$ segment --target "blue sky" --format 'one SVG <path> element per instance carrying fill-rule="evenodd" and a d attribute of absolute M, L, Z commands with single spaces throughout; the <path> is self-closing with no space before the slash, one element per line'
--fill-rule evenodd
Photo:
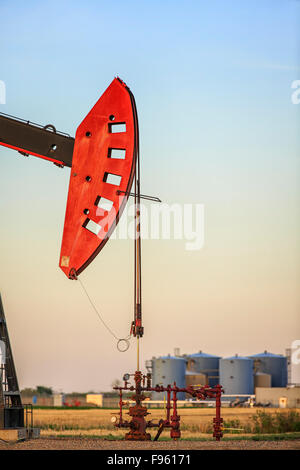
<path fill-rule="evenodd" d="M 284 0 L 256 1 L 84 1 L 0 1 L 0 79 L 6 82 L 7 101 L 0 111 L 43 124 L 52 123 L 59 129 L 74 135 L 78 125 L 114 77 L 119 74 L 135 94 L 139 115 L 142 164 L 142 192 L 159 196 L 166 202 L 192 202 L 205 204 L 205 249 L 191 255 L 178 242 L 150 241 L 144 244 L 144 290 L 145 320 L 149 332 L 144 341 L 144 359 L 169 352 L 177 345 L 187 352 L 202 349 L 214 354 L 250 354 L 266 349 L 282 353 L 299 334 L 299 150 L 299 106 L 291 104 L 291 83 L 300 78 L 299 41 L 300 2 Z M 110 339 L 93 321 L 92 313 L 76 287 L 63 278 L 57 265 L 63 224 L 69 172 L 34 157 L 26 159 L 7 149 L 0 148 L 1 170 L 0 192 L 1 238 L 2 242 L 0 284 L 10 317 L 22 384 L 27 385 L 39 382 L 67 389 L 82 388 L 74 365 L 84 359 L 77 347 L 84 333 L 87 358 L 95 365 L 106 351 L 111 351 L 110 367 L 104 366 L 108 378 L 94 379 L 88 372 L 84 380 L 88 388 L 109 388 L 110 380 L 121 374 L 131 361 L 134 368 L 134 350 L 121 360 Z M 83 276 L 96 301 L 116 328 L 126 332 L 131 318 L 131 278 L 125 279 L 120 287 L 119 299 L 114 298 L 110 280 L 117 268 L 126 270 L 131 261 L 131 242 L 112 241 Z M 70 374 L 55 371 L 55 360 L 63 355 Z M 159 338 L 154 350 L 152 338 L 158 331 L 169 328 L 173 336 Z M 182 317 L 195 326 L 182 334 Z M 39 360 L 54 372 L 52 376 L 41 371 Z M 37 332 L 34 344 L 23 333 Z M 86 312 L 85 325 L 81 323 L 82 311 Z"/>

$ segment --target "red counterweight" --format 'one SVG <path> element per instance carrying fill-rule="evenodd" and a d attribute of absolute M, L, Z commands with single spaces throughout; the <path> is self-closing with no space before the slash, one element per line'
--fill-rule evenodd
<path fill-rule="evenodd" d="M 138 136 L 137 115 L 133 96 L 128 87 L 120 79 L 116 77 L 77 129 L 75 139 L 64 228 L 59 266 L 69 278 L 74 278 L 84 270 L 104 246 L 117 223 L 126 203 L 134 178 Z"/>

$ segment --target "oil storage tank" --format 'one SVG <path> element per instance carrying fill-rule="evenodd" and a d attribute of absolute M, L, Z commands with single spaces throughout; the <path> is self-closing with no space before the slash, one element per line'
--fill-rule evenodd
<path fill-rule="evenodd" d="M 272 378 L 270 374 L 268 374 L 260 372 L 256 372 L 254 375 L 254 389 L 258 387 L 262 387 L 269 388 L 271 387 L 271 382 Z M 255 364 L 254 366 L 254 371 L 255 369 Z"/>
<path fill-rule="evenodd" d="M 201 387 L 207 385 L 208 385 L 208 379 L 206 374 L 192 372 L 190 371 L 186 371 L 186 377 L 185 375 L 186 384 L 187 388 L 188 386 Z"/>
<path fill-rule="evenodd" d="M 156 358 L 152 358 L 152 381 L 153 387 L 157 385 L 161 385 L 165 386 L 169 385 L 173 385 L 175 380 L 177 387 L 185 387 L 186 361 L 184 358 L 172 356 L 169 355 Z M 155 392 L 151 394 L 153 400 L 162 400 L 168 396 L 166 392 L 161 393 Z M 185 400 L 185 393 L 178 393 L 177 396 L 179 400 Z"/>
<path fill-rule="evenodd" d="M 248 394 L 253 394 L 254 390 L 253 367 L 253 360 L 249 358 L 236 355 L 232 357 L 224 358 L 220 359 L 220 383 L 224 389 L 225 394 L 229 395 Z"/>
<path fill-rule="evenodd" d="M 192 372 L 196 374 L 206 374 L 208 381 L 208 385 L 213 387 L 219 383 L 219 365 L 220 357 L 218 356 L 207 354 L 200 351 L 197 353 L 186 356 L 187 362 L 187 371 Z"/>
<path fill-rule="evenodd" d="M 274 354 L 265 351 L 262 353 L 250 356 L 250 357 L 254 362 L 254 368 L 256 372 L 264 373 L 271 375 L 271 387 L 286 387 L 287 383 L 287 357 L 280 355 Z"/>

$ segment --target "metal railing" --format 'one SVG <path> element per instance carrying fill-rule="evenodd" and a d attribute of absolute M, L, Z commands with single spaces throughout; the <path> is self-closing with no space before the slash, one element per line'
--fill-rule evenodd
<path fill-rule="evenodd" d="M 25 425 L 27 436 L 28 437 L 30 437 L 32 432 L 33 426 L 33 408 L 32 404 L 24 404 Z"/>

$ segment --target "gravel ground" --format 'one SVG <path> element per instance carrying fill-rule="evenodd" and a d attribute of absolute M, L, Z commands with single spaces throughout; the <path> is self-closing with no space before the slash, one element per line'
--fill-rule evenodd
<path fill-rule="evenodd" d="M 198 441 L 156 442 L 149 442 L 143 443 L 139 442 L 133 443 L 134 442 L 115 441 L 81 438 L 40 438 L 42 439 L 24 441 L 15 443 L 6 443 L 0 440 L 0 450 L 147 450 L 191 450 L 256 450 L 300 450 L 300 440 L 272 441 L 248 441 L 244 440 L 236 441 L 222 441 L 218 443 L 214 441 L 208 441 L 202 442 Z"/>

